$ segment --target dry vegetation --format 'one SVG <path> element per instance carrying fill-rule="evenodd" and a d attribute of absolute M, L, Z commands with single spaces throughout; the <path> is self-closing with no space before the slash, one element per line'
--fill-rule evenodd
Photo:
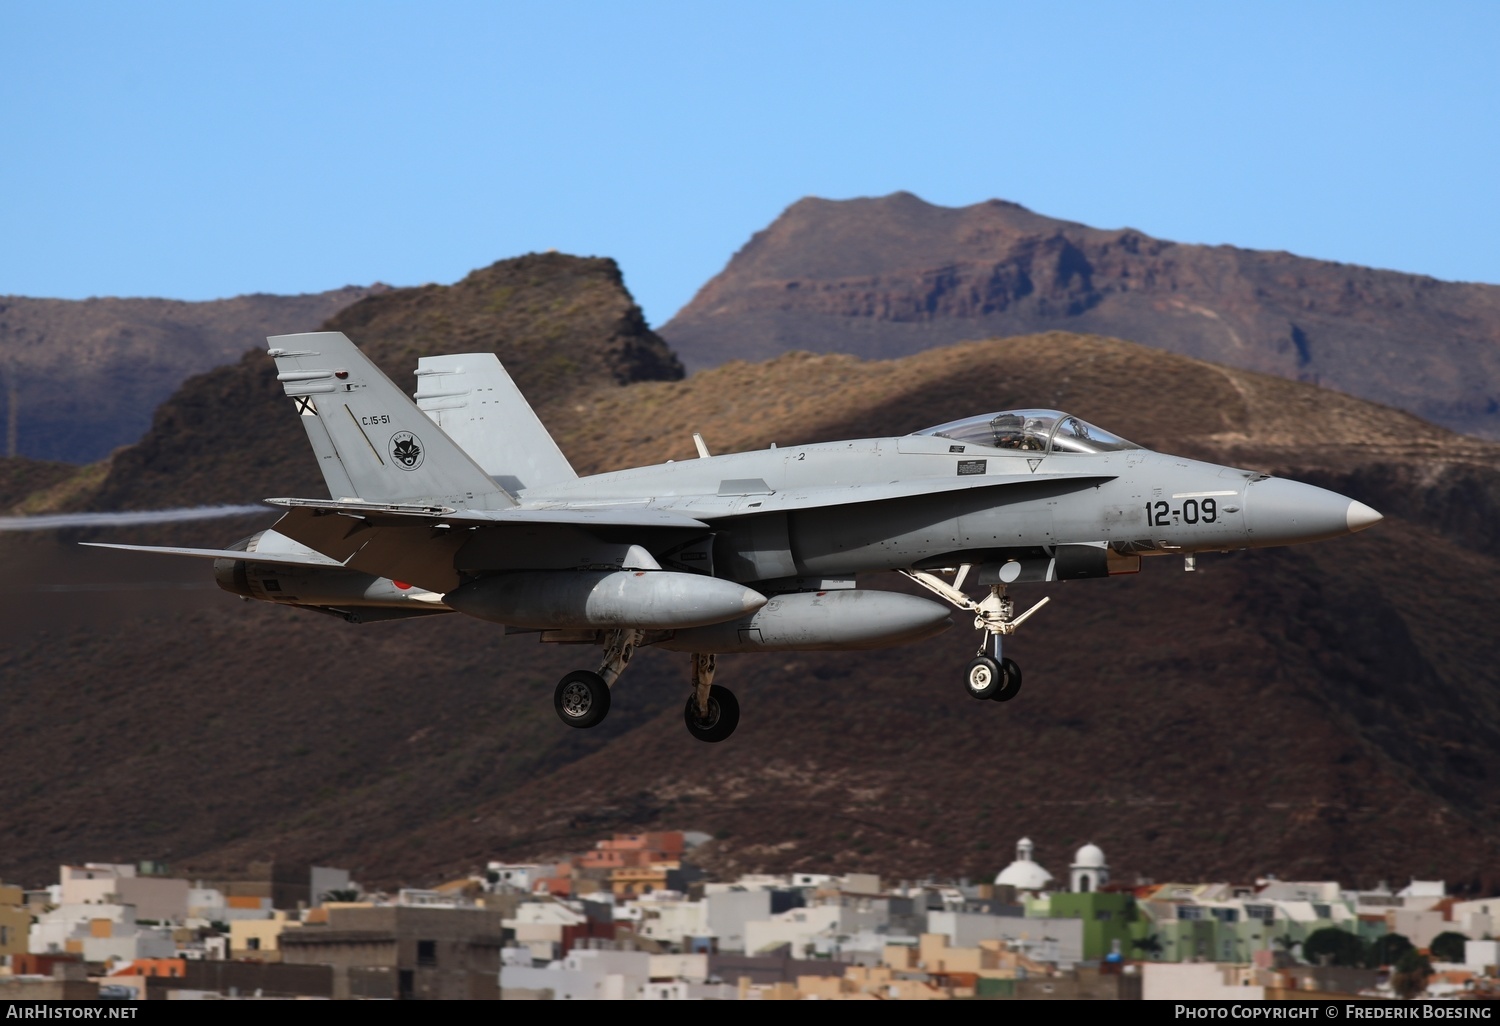
<path fill-rule="evenodd" d="M 693 457 L 692 430 L 701 431 L 716 453 L 839 438 L 901 434 L 977 412 L 1024 407 L 1062 408 L 1149 446 L 1170 450 L 1277 452 L 1303 463 L 1331 452 L 1335 458 L 1435 456 L 1447 460 L 1493 461 L 1498 446 L 1457 436 L 1404 413 L 1271 376 L 1235 370 L 1113 339 L 1056 332 L 1013 338 L 964 343 L 892 361 L 866 361 L 843 354 L 788 353 L 760 365 L 733 361 L 680 382 L 600 390 L 547 406 L 545 416 L 579 471 L 598 472 L 631 464 Z"/>

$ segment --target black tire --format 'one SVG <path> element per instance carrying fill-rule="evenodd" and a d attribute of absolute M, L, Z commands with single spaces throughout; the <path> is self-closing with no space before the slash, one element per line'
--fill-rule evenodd
<path fill-rule="evenodd" d="M 988 656 L 981 655 L 975 658 L 967 667 L 965 678 L 968 691 L 971 697 L 981 700 L 990 699 L 1004 684 L 1000 665 Z"/>
<path fill-rule="evenodd" d="M 1006 702 L 1016 697 L 1020 690 L 1022 682 L 1022 675 L 1019 666 L 1012 660 L 1005 658 L 1000 662 L 1000 668 L 1003 680 L 1002 685 L 990 696 L 991 700 L 998 702 Z"/>
<path fill-rule="evenodd" d="M 685 721 L 688 730 L 693 737 L 703 742 L 716 743 L 726 739 L 735 731 L 740 715 L 737 700 L 731 691 L 719 685 L 712 685 L 709 692 L 707 717 L 699 717 L 696 696 L 690 694 L 685 709 Z"/>
<path fill-rule="evenodd" d="M 580 670 L 569 673 L 563 677 L 556 687 L 554 695 L 555 710 L 564 723 L 575 728 L 590 728 L 603 721 L 610 709 L 610 690 L 600 675 L 590 671 Z"/>

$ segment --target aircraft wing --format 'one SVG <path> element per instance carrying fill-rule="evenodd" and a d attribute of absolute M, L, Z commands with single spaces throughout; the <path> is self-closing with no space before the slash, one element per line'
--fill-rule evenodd
<path fill-rule="evenodd" d="M 707 524 L 688 515 L 670 510 L 651 508 L 644 503 L 616 503 L 578 507 L 485 510 L 479 509 L 458 510 L 452 507 L 369 503 L 356 500 L 330 500 L 295 498 L 275 498 L 263 500 L 269 505 L 300 511 L 310 511 L 315 516 L 337 515 L 365 521 L 371 525 L 408 526 L 421 522 L 467 527 L 495 524 L 565 524 L 592 527 L 707 529 Z"/>
<path fill-rule="evenodd" d="M 1115 475 L 1083 474 L 1018 474 L 1014 475 L 981 475 L 947 478 L 917 478 L 878 483 L 816 487 L 797 487 L 775 492 L 760 479 L 724 481 L 717 495 L 684 497 L 658 500 L 676 513 L 711 519 L 820 508 L 830 506 L 870 503 L 995 488 L 1045 488 L 1059 483 L 1066 490 L 1078 490 L 1114 479 Z M 753 497 L 755 501 L 745 502 L 747 496 Z"/>
<path fill-rule="evenodd" d="M 643 503 L 581 509 L 547 509 L 459 510 L 442 506 L 384 504 L 345 500 L 271 499 L 267 503 L 288 509 L 273 529 L 348 568 L 407 582 L 438 593 L 450 592 L 462 582 L 458 567 L 503 568 L 558 568 L 616 561 L 641 534 L 650 531 L 701 536 L 710 529 L 703 521 L 674 511 L 646 508 Z"/>
<path fill-rule="evenodd" d="M 619 543 L 601 539 L 634 538 L 644 531 L 697 535 L 712 529 L 708 521 L 851 504 L 875 503 L 981 489 L 1057 485 L 1081 489 L 1110 479 L 1109 475 L 1047 474 L 1043 475 L 987 475 L 937 479 L 927 478 L 844 486 L 800 488 L 773 491 L 762 480 L 724 481 L 716 495 L 676 496 L 630 501 L 578 501 L 535 508 L 461 509 L 439 505 L 384 503 L 345 499 L 273 498 L 265 503 L 288 510 L 274 529 L 315 552 L 285 553 L 93 543 L 97 547 L 214 559 L 230 559 L 277 565 L 350 569 L 409 582 L 442 594 L 461 584 L 459 565 L 539 567 L 551 560 L 567 565 L 609 561 Z"/>
<path fill-rule="evenodd" d="M 540 508 L 458 509 L 441 505 L 381 503 L 344 499 L 276 498 L 265 502 L 288 510 L 274 529 L 325 556 L 330 564 L 412 583 L 444 594 L 462 583 L 459 567 L 557 567 L 610 561 L 610 546 L 623 537 L 633 541 L 647 529 L 676 535 L 711 531 L 708 521 L 774 512 L 889 501 L 980 489 L 1060 486 L 1083 489 L 1110 477 L 1084 474 L 1046 474 L 914 479 L 848 486 L 796 488 L 776 493 L 761 481 L 725 481 L 716 495 L 662 497 L 653 499 L 558 503 Z"/>

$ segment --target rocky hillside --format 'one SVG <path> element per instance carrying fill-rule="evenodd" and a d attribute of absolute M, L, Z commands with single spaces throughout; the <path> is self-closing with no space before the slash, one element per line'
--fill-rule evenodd
<path fill-rule="evenodd" d="M 208 302 L 106 298 L 78 301 L 0 296 L 0 454 L 79 463 L 101 459 L 116 448 L 137 441 L 149 425 L 153 411 L 190 376 L 230 362 L 267 334 L 311 330 L 338 311 L 386 287 L 377 285 L 295 296 L 249 295 Z"/>
<path fill-rule="evenodd" d="M 22 457 L 0 458 L 0 511 L 8 511 L 30 497 L 43 493 L 78 475 L 80 468 L 70 464 L 60 462 L 33 460 Z"/>
<path fill-rule="evenodd" d="M 1500 439 L 1500 286 L 1441 282 L 1430 278 L 1226 246 L 1187 245 L 1156 239 L 1132 229 L 1102 230 L 1038 215 L 1014 204 L 993 201 L 962 208 L 935 207 L 908 193 L 846 201 L 803 199 L 753 237 L 661 332 L 692 370 L 734 359 L 763 360 L 787 350 L 846 353 L 886 359 L 957 341 L 1055 329 L 1104 334 L 1215 362 L 1313 383 L 1409 411 L 1459 432 Z"/>
<path fill-rule="evenodd" d="M 322 327 L 346 332 L 398 385 L 414 392 L 414 372 L 419 356 L 444 352 L 496 352 L 537 408 L 569 403 L 577 392 L 638 381 L 678 379 L 684 374 L 676 357 L 647 326 L 612 260 L 551 254 L 536 254 L 499 262 L 452 285 L 388 290 L 348 307 Z M 263 339 L 237 362 L 191 380 L 158 410 L 151 428 L 139 444 L 118 455 L 93 507 L 109 509 L 248 502 L 272 495 L 321 496 L 327 494 L 299 422 L 283 392 Z"/>
<path fill-rule="evenodd" d="M 959 680 L 976 642 L 966 627 L 893 653 L 726 656 L 718 680 L 738 693 L 745 717 L 731 742 L 705 747 L 683 730 L 687 658 L 648 650 L 634 660 L 600 729 L 569 731 L 550 709 L 556 678 L 595 659 L 593 651 L 543 645 L 458 616 L 358 627 L 308 613 L 242 602 L 211 587 L 205 568 L 43 544 L 5 549 L 22 582 L 0 627 L 3 731 L 0 878 L 41 882 L 64 860 L 159 858 L 203 874 L 271 855 L 353 867 L 368 883 L 433 880 L 493 858 L 537 858 L 586 844 L 609 830 L 687 827 L 715 835 L 705 855 L 717 869 L 870 870 L 893 876 L 995 873 L 1025 833 L 1054 873 L 1085 839 L 1105 848 L 1117 878 L 1337 877 L 1353 883 L 1440 877 L 1462 887 L 1500 887 L 1500 676 L 1500 639 L 1489 623 L 1499 579 L 1500 446 L 1452 435 L 1401 413 L 1301 384 L 1103 338 L 1054 333 L 940 349 L 892 362 L 802 354 L 621 387 L 603 335 L 573 384 L 508 358 L 580 471 L 691 456 L 694 429 L 716 450 L 900 432 L 1004 406 L 1060 406 L 1153 447 L 1314 479 L 1375 505 L 1389 520 L 1358 536 L 1296 548 L 1201 558 L 1195 575 L 1171 559 L 1151 560 L 1138 577 L 1021 588 L 1020 598 L 1054 597 L 1008 649 L 1026 669 L 1025 691 L 1008 706 L 972 702 Z M 121 507 L 175 504 L 287 492 L 313 469 L 266 445 L 263 425 L 293 421 L 255 362 L 189 381 L 158 418 L 151 457 L 122 454 L 109 487 Z M 485 302 L 532 263 L 482 270 L 451 291 L 377 297 L 339 319 L 392 371 L 416 357 L 379 326 L 447 322 L 450 331 L 483 331 Z M 517 343 L 509 333 L 446 339 L 436 331 L 414 341 L 450 351 Z M 211 522 L 173 530 L 181 544 L 222 544 L 234 533 Z M 557 355 L 542 339 L 529 360 Z M 358 310 L 389 313 L 350 324 Z"/>

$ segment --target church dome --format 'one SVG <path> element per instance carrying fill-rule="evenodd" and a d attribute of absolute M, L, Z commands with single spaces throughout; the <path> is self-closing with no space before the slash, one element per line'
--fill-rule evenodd
<path fill-rule="evenodd" d="M 1089 842 L 1078 849 L 1075 855 L 1074 868 L 1102 868 L 1106 866 L 1105 856 L 1101 848 Z"/>
<path fill-rule="evenodd" d="M 1039 892 L 1045 890 L 1053 878 L 1051 874 L 1032 859 L 1033 846 L 1029 839 L 1023 838 L 1017 845 L 1017 859 L 999 873 L 995 879 L 995 884 L 1013 886 L 1016 890 Z"/>

